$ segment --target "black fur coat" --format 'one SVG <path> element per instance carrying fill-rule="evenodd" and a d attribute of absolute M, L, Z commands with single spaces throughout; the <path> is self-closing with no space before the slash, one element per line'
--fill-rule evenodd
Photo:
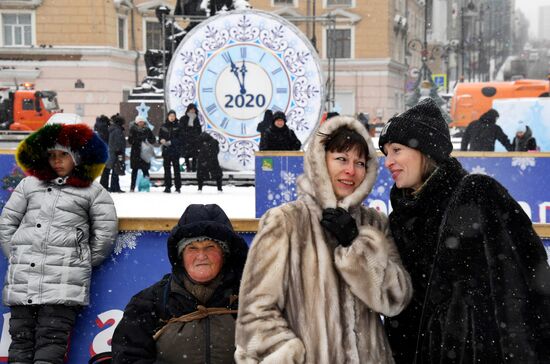
<path fill-rule="evenodd" d="M 396 363 L 537 363 L 550 363 L 550 270 L 544 248 L 529 219 L 520 206 L 496 180 L 483 175 L 468 175 L 457 160 L 452 158 L 440 166 L 416 194 L 393 187 L 391 193 L 393 211 L 390 216 L 390 226 L 403 261 L 412 278 L 414 291 L 412 302 L 400 315 L 384 320 Z"/>

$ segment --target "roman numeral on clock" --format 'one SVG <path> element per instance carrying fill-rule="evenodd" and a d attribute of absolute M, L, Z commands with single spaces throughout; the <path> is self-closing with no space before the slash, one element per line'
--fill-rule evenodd
<path fill-rule="evenodd" d="M 221 128 L 225 129 L 226 128 L 227 128 L 229 120 L 230 119 L 226 117 L 225 116 L 220 124 Z"/>
<path fill-rule="evenodd" d="M 225 61 L 226 63 L 230 63 L 231 59 L 231 58 L 228 52 L 224 52 L 223 54 L 222 52 L 222 57 Z"/>
<path fill-rule="evenodd" d="M 243 47 L 241 47 L 240 50 L 241 58 L 244 59 L 247 57 L 247 48 Z"/>
<path fill-rule="evenodd" d="M 276 91 L 277 94 L 284 94 L 288 92 L 288 89 L 286 88 L 277 88 Z"/>
<path fill-rule="evenodd" d="M 210 88 L 202 88 L 202 92 L 207 93 L 211 93 L 213 92 L 213 88 L 209 87 Z"/>
<path fill-rule="evenodd" d="M 246 125 L 245 123 L 241 123 L 241 134 L 243 135 L 247 134 L 246 129 Z"/>
<path fill-rule="evenodd" d="M 273 109 L 271 110 L 275 112 L 278 111 L 283 111 L 279 106 L 275 105 L 273 105 L 271 109 Z"/>
<path fill-rule="evenodd" d="M 213 114 L 217 109 L 217 108 L 216 104 L 213 103 L 206 107 L 206 110 L 209 115 Z"/>
<path fill-rule="evenodd" d="M 279 67 L 277 68 L 270 73 L 273 75 L 275 75 L 282 71 L 282 69 L 283 68 Z"/>

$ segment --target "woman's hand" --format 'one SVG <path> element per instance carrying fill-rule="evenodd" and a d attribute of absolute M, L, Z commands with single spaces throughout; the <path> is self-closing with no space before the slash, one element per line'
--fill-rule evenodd
<path fill-rule="evenodd" d="M 321 225 L 332 234 L 343 247 L 349 247 L 358 234 L 357 224 L 349 212 L 339 206 L 338 208 L 328 208 L 323 210 L 323 217 L 321 221 Z"/>

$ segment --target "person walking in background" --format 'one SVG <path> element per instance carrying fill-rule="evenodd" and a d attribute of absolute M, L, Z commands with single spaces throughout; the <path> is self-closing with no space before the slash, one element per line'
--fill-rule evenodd
<path fill-rule="evenodd" d="M 537 151 L 537 145 L 536 140 L 533 136 L 531 128 L 523 121 L 520 120 L 517 125 L 516 134 L 512 142 L 512 151 Z"/>
<path fill-rule="evenodd" d="M 123 193 L 120 187 L 119 175 L 125 175 L 125 155 L 126 141 L 124 135 L 124 127 L 125 121 L 123 117 L 118 114 L 114 114 L 111 118 L 109 129 L 108 152 L 108 158 L 100 180 L 100 184 L 109 191 L 115 193 Z M 109 182 L 109 176 L 110 178 L 110 185 Z"/>
<path fill-rule="evenodd" d="M 102 141 L 108 144 L 109 134 L 109 128 L 110 120 L 107 116 L 103 114 L 96 118 L 96 121 L 94 125 L 94 131 L 98 134 Z"/>
<path fill-rule="evenodd" d="M 412 302 L 402 313 L 394 317 L 388 317 L 384 320 L 396 363 L 549 363 L 550 356 L 550 271 L 545 250 L 530 221 L 523 209 L 496 180 L 486 175 L 466 173 L 458 160 L 449 155 L 453 149 L 447 124 L 437 104 L 431 99 L 427 99 L 407 111 L 389 120 L 379 138 L 379 148 L 386 155 L 385 164 L 395 182 L 389 193 L 393 210 L 389 216 L 391 230 L 405 266 L 411 275 L 414 291 Z"/>
<path fill-rule="evenodd" d="M 509 139 L 503 131 L 500 126 L 496 125 L 497 118 L 499 117 L 499 113 L 495 109 L 490 109 L 477 120 L 470 123 L 466 129 L 462 137 L 461 146 L 462 151 L 495 151 L 495 141 L 497 140 L 509 151 L 513 150 Z"/>
<path fill-rule="evenodd" d="M 177 364 L 184 363 L 201 363 L 224 364 L 233 362 L 235 326 L 240 281 L 248 250 L 246 242 L 233 229 L 230 221 L 219 205 L 201 205 L 193 204 L 188 206 L 179 221 L 170 234 L 167 245 L 172 271 L 158 282 L 135 295 L 125 308 L 123 317 L 116 328 L 112 340 L 113 364 L 151 363 Z"/>
<path fill-rule="evenodd" d="M 97 266 L 111 253 L 118 231 L 118 222 L 113 201 L 107 191 L 94 181 L 99 175 L 107 157 L 106 145 L 92 129 L 83 124 L 54 124 L 44 126 L 21 142 L 16 152 L 16 161 L 27 175 L 17 186 L 0 214 L 0 242 L 3 254 L 9 259 L 3 291 L 3 304 L 10 307 L 9 331 L 11 336 L 8 358 L 9 363 L 40 363 L 63 364 L 70 333 L 81 307 L 89 304 L 89 295 L 92 266 Z"/>
<path fill-rule="evenodd" d="M 262 133 L 259 148 L 260 151 L 269 150 L 281 151 L 296 150 L 300 150 L 301 143 L 294 133 L 286 124 L 287 120 L 285 114 L 279 111 L 273 114 L 273 120 L 271 125 Z"/>
<path fill-rule="evenodd" d="M 198 164 L 197 174 L 198 190 L 202 191 L 203 184 L 205 180 L 216 180 L 218 191 L 222 191 L 222 183 L 223 173 L 218 161 L 219 145 L 218 141 L 206 132 L 202 132 L 198 139 L 198 152 L 197 156 Z"/>
<path fill-rule="evenodd" d="M 128 139 L 128 143 L 130 144 L 130 166 L 132 170 L 131 175 L 131 182 L 130 191 L 134 192 L 136 185 L 138 170 L 142 171 L 144 177 L 149 177 L 150 161 L 143 160 L 142 155 L 142 143 L 148 143 L 151 145 L 155 143 L 155 138 L 150 128 L 147 126 L 145 118 L 141 116 L 137 116 L 134 124 L 130 127 Z"/>
<path fill-rule="evenodd" d="M 273 113 L 270 109 L 266 109 L 266 110 L 264 114 L 263 119 L 257 126 L 257 131 L 261 134 L 272 124 L 273 118 Z"/>
<path fill-rule="evenodd" d="M 363 207 L 362 203 L 370 192 L 378 173 L 378 161 L 375 149 L 364 127 L 355 119 L 348 117 L 336 117 L 319 127 L 307 149 L 304 160 L 304 174 L 297 179 L 298 196 L 297 200 L 269 210 L 261 219 L 243 274 L 237 323 L 235 360 L 239 363 L 390 363 L 392 356 L 379 313 L 392 316 L 399 313 L 408 303 L 412 294 L 410 278 L 402 265 L 388 227 L 387 218 L 375 209 Z"/>
<path fill-rule="evenodd" d="M 182 136 L 180 126 L 176 114 L 174 110 L 170 110 L 167 115 L 167 118 L 165 122 L 160 128 L 158 137 L 161 147 L 163 160 L 165 193 L 171 193 L 172 179 L 171 169 L 173 169 L 174 175 L 174 184 L 176 193 L 180 193 L 181 189 L 180 157 L 181 151 L 180 145 Z"/>
<path fill-rule="evenodd" d="M 180 123 L 182 139 L 181 144 L 181 150 L 182 156 L 185 160 L 186 172 L 195 172 L 197 169 L 197 140 L 202 131 L 199 118 L 198 110 L 194 103 L 192 103 L 187 106 L 186 114 L 180 118 Z"/>

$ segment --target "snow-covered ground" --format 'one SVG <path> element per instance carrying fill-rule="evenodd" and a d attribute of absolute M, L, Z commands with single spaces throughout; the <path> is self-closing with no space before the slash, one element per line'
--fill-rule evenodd
<path fill-rule="evenodd" d="M 216 203 L 225 211 L 229 218 L 255 218 L 255 187 L 239 187 L 228 185 L 223 185 L 223 192 L 218 192 L 215 186 L 204 186 L 202 192 L 197 191 L 197 185 L 183 185 L 180 193 L 175 193 L 173 188 L 170 194 L 163 192 L 164 187 L 152 187 L 150 192 L 129 192 L 130 176 L 127 172 L 126 176 L 121 176 L 120 181 L 121 189 L 127 193 L 111 193 L 116 207 L 118 216 L 122 218 L 137 217 L 142 218 L 146 217 L 163 218 L 179 218 L 189 204 L 203 204 Z"/>

